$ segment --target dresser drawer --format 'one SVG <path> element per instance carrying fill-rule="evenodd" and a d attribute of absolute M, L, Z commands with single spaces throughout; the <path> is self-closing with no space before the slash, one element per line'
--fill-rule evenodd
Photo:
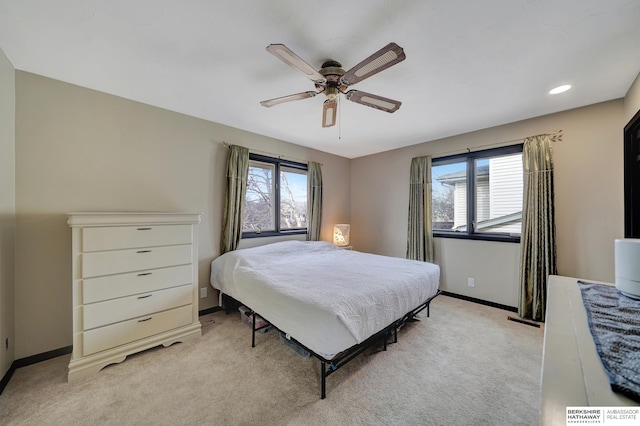
<path fill-rule="evenodd" d="M 185 305 L 193 303 L 193 286 L 187 285 L 142 294 L 85 305 L 83 307 L 83 330 L 87 330 L 142 316 L 147 315 Z"/>
<path fill-rule="evenodd" d="M 92 278 L 87 278 L 82 281 L 82 303 L 85 304 L 98 302 L 122 297 L 147 292 L 193 283 L 194 281 L 192 265 L 178 266 L 137 272 Z"/>
<path fill-rule="evenodd" d="M 163 332 L 180 327 L 185 326 L 193 322 L 193 309 L 191 305 L 188 305 L 167 311 L 126 321 L 84 332 L 82 336 L 82 340 L 83 356 L 85 356 L 132 342 Z"/>
<path fill-rule="evenodd" d="M 192 243 L 191 225 L 167 225 L 151 226 L 141 225 L 139 226 L 103 227 L 84 228 L 82 231 L 82 251 L 87 252 L 106 250 L 123 249 L 141 247 L 149 247 Z"/>
<path fill-rule="evenodd" d="M 108 251 L 102 252 L 84 253 L 82 256 L 82 278 L 137 271 L 141 271 L 151 269 L 192 263 L 192 245 L 179 245 L 174 246 Z"/>

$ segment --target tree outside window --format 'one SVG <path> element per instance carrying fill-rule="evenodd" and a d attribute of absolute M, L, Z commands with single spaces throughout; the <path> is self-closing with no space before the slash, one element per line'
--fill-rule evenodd
<path fill-rule="evenodd" d="M 280 159 L 250 154 L 249 172 L 247 184 L 246 203 L 243 224 L 243 237 L 251 237 L 268 236 L 297 233 L 305 233 L 307 228 L 307 168 L 306 164 L 285 161 Z"/>

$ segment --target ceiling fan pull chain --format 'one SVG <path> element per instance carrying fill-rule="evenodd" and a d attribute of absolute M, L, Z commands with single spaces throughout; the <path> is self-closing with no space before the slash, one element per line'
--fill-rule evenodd
<path fill-rule="evenodd" d="M 340 141 L 341 139 L 341 133 L 342 111 L 342 107 L 339 105 L 341 101 L 340 102 L 340 98 L 338 98 L 338 111 L 339 115 L 338 120 L 339 138 Z"/>

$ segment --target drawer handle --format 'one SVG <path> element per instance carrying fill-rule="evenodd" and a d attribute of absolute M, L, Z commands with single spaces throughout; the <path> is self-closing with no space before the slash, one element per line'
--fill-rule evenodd
<path fill-rule="evenodd" d="M 137 299 L 143 299 L 148 298 L 152 296 L 152 294 L 147 294 L 149 295 L 139 296 L 138 295 Z"/>
<path fill-rule="evenodd" d="M 153 229 L 149 227 L 143 227 L 141 228 L 137 228 L 137 230 L 144 231 Z"/>
<path fill-rule="evenodd" d="M 140 273 L 136 275 L 138 276 L 145 276 L 150 275 L 153 273 L 151 272 L 146 272 L 144 273 Z"/>
<path fill-rule="evenodd" d="M 150 250 L 139 250 L 141 251 L 137 251 L 137 253 L 148 253 L 152 251 Z"/>
<path fill-rule="evenodd" d="M 152 317 L 148 317 L 148 318 L 138 320 L 139 323 L 148 321 L 152 319 Z"/>

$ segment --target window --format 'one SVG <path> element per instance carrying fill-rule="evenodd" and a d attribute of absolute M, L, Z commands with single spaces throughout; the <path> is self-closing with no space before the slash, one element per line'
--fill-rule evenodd
<path fill-rule="evenodd" d="M 250 153 L 245 212 L 243 224 L 243 238 L 283 235 L 306 233 L 307 229 L 307 165 L 275 158 Z"/>
<path fill-rule="evenodd" d="M 522 153 L 522 145 L 511 146 L 439 158 L 432 160 L 432 224 L 434 236 L 481 239 L 519 242 L 522 222 L 523 180 Z"/>

